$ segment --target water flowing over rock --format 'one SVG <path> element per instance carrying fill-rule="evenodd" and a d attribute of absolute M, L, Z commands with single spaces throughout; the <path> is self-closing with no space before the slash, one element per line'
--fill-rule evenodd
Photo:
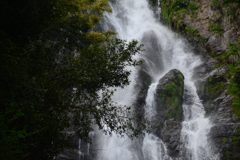
<path fill-rule="evenodd" d="M 240 126 L 230 106 L 232 102 L 232 97 L 226 94 L 227 90 L 226 86 L 230 81 L 224 76 L 228 69 L 225 67 L 214 68 L 217 61 L 206 54 L 206 50 L 197 53 L 185 41 L 178 37 L 171 31 L 155 19 L 155 14 L 151 11 L 147 0 L 123 0 L 121 1 L 110 1 L 110 5 L 114 11 L 105 15 L 102 27 L 105 29 L 112 29 L 119 33 L 118 38 L 130 40 L 136 39 L 145 45 L 145 51 L 135 58 L 142 60 L 143 64 L 135 68 L 131 68 L 130 85 L 123 89 L 118 89 L 114 95 L 113 100 L 123 105 L 132 106 L 136 117 L 142 119 L 148 119 L 154 127 L 152 133 L 140 136 L 132 140 L 127 137 L 121 138 L 113 133 L 111 136 L 106 136 L 96 129 L 92 145 L 86 144 L 79 144 L 78 138 L 74 138 L 70 141 L 75 141 L 73 148 L 78 151 L 73 153 L 86 156 L 71 157 L 71 151 L 64 155 L 59 160 L 67 159 L 86 160 L 195 160 L 212 160 L 227 159 L 226 153 L 230 152 L 234 156 L 239 156 L 239 153 L 232 148 L 231 144 L 232 136 L 240 136 L 237 130 Z M 203 37 L 207 37 L 210 47 L 220 53 L 227 48 L 224 38 L 210 33 L 206 24 L 209 20 L 210 12 L 209 3 L 205 0 L 200 2 L 203 10 L 197 15 L 201 19 L 201 23 L 194 24 L 195 20 L 190 17 L 185 17 L 184 22 L 189 25 L 198 29 Z M 228 36 L 227 41 L 231 40 L 231 33 L 226 31 L 224 37 Z M 235 30 L 230 26 L 229 30 Z M 219 84 L 220 88 L 215 85 Z M 232 38 L 235 39 L 237 35 Z"/>
<path fill-rule="evenodd" d="M 206 111 L 206 116 L 210 117 L 211 122 L 214 124 L 210 131 L 210 135 L 214 145 L 219 152 L 220 156 L 220 159 L 239 159 L 239 144 L 240 140 L 239 129 L 240 129 L 239 122 L 239 114 L 238 114 L 239 103 L 234 102 L 240 96 L 230 92 L 232 92 L 231 83 L 237 83 L 233 81 L 235 75 L 231 71 L 238 68 L 234 63 L 238 61 L 237 57 L 232 58 L 231 56 L 224 56 L 220 58 L 216 56 L 227 54 L 232 54 L 233 48 L 231 45 L 239 43 L 240 37 L 239 27 L 240 27 L 239 15 L 240 15 L 239 1 L 227 1 L 205 0 L 197 1 L 191 0 L 178 2 L 183 4 L 187 2 L 189 6 L 196 6 L 191 9 L 187 8 L 182 5 L 176 12 L 172 12 L 173 16 L 164 14 L 166 10 L 170 11 L 174 8 L 169 7 L 165 9 L 163 14 L 166 21 L 170 16 L 175 18 L 170 20 L 173 28 L 181 32 L 187 33 L 186 38 L 190 40 L 191 44 L 198 48 L 198 54 L 202 56 L 204 63 L 195 68 L 194 78 L 196 79 L 195 83 L 197 87 L 197 92 Z M 164 6 L 172 6 L 177 3 L 173 0 L 162 0 Z M 239 48 L 235 47 L 234 50 L 239 53 Z M 184 10 L 188 10 L 189 12 L 183 13 Z M 239 88 L 235 86 L 235 90 L 239 90 Z M 230 61 L 226 63 L 225 61 Z M 234 103 L 236 107 L 234 108 Z"/>
<path fill-rule="evenodd" d="M 155 99 L 157 113 L 156 116 L 156 123 L 157 129 L 155 132 L 156 135 L 161 138 L 165 142 L 168 147 L 169 151 L 169 155 L 173 157 L 177 156 L 179 154 L 179 150 L 178 150 L 180 143 L 181 121 L 182 123 L 183 117 L 183 111 L 182 107 L 183 101 L 184 79 L 184 78 L 183 74 L 179 71 L 175 69 L 174 69 L 170 71 L 164 76 L 164 77 L 160 79 L 158 83 L 156 88 Z"/>
<path fill-rule="evenodd" d="M 157 110 L 158 114 L 162 114 L 157 116 L 161 117 L 164 117 L 164 119 L 173 119 L 179 122 L 181 122 L 183 116 L 182 109 L 184 82 L 184 77 L 181 72 L 175 69 L 170 71 L 164 76 L 164 77 L 159 80 L 156 90 L 156 94 L 155 95 Z"/>

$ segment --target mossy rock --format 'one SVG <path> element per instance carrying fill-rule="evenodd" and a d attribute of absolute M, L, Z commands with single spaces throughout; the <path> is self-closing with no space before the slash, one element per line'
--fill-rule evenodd
<path fill-rule="evenodd" d="M 183 117 L 182 105 L 183 101 L 184 80 L 184 78 L 183 74 L 179 71 L 175 69 L 174 69 L 170 71 L 164 76 L 164 77 L 159 80 L 159 83 L 158 83 L 155 97 L 156 101 L 157 111 L 160 112 L 165 113 L 166 119 L 173 119 L 177 121 L 181 121 Z"/>

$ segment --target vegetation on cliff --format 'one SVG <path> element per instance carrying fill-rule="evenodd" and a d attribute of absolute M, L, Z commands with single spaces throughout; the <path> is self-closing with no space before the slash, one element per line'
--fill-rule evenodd
<path fill-rule="evenodd" d="M 111 31 L 97 32 L 94 29 L 102 17 L 104 12 L 111 11 L 107 6 L 108 4 L 106 0 L 28 0 L 21 1 L 9 0 L 3 0 L 0 6 L 0 59 L 1 63 L 0 72 L 0 103 L 1 107 L 0 112 L 0 159 L 4 160 L 17 159 L 31 160 L 36 159 L 43 160 L 51 159 L 66 145 L 65 134 L 64 130 L 69 127 L 78 134 L 80 138 L 87 140 L 89 132 L 92 131 L 92 125 L 96 124 L 101 129 L 108 133 L 114 131 L 120 134 L 128 131 L 129 134 L 136 134 L 139 130 L 135 129 L 130 117 L 121 108 L 111 102 L 110 98 L 113 92 L 107 89 L 109 87 L 123 87 L 129 83 L 128 78 L 130 71 L 124 69 L 125 66 L 134 66 L 140 64 L 131 57 L 141 51 L 141 46 L 135 41 L 127 43 L 123 40 L 110 38 L 116 33 Z M 121 116 L 117 116 L 120 112 Z"/>
<path fill-rule="evenodd" d="M 169 25 L 174 28 L 175 28 L 179 29 L 183 27 L 183 19 L 186 14 L 191 14 L 195 13 L 193 11 L 197 9 L 198 9 L 198 7 L 195 3 L 190 0 L 163 0 L 162 2 L 161 0 L 162 11 L 162 15 L 167 23 Z"/>
<path fill-rule="evenodd" d="M 225 75 L 225 81 L 219 81 L 213 78 L 209 79 L 209 86 L 205 89 L 209 90 L 209 94 L 212 93 L 212 98 L 217 96 L 215 90 L 220 88 L 224 88 L 223 82 L 226 84 L 226 78 L 230 79 L 230 85 L 228 85 L 228 93 L 234 97 L 233 106 L 238 117 L 240 117 L 240 114 L 237 113 L 240 112 L 240 103 L 238 103 L 239 99 L 239 93 L 236 91 L 239 90 L 236 78 L 239 72 L 240 52 L 239 42 L 234 41 L 232 42 L 230 41 L 227 48 L 221 51 L 221 55 L 219 57 L 219 50 L 209 47 L 210 40 L 207 41 L 208 37 L 206 35 L 202 35 L 199 31 L 199 28 L 193 28 L 188 25 L 183 20 L 188 16 L 194 19 L 199 19 L 194 21 L 202 21 L 197 15 L 199 11 L 198 11 L 200 3 L 193 0 L 172 0 L 170 1 L 164 0 L 161 2 L 162 10 L 162 15 L 164 20 L 172 27 L 179 30 L 180 32 L 185 33 L 195 38 L 199 41 L 204 42 L 203 44 L 209 49 L 210 55 L 219 60 L 219 64 L 218 66 L 222 64 L 228 66 L 230 72 Z M 216 13 L 223 14 L 222 17 L 228 16 L 231 20 L 228 23 L 233 23 L 237 21 L 238 18 L 233 16 L 235 15 L 231 12 L 233 8 L 240 5 L 240 0 L 223 0 L 219 1 L 215 1 L 209 2 L 210 6 L 213 10 L 217 10 Z M 209 34 L 223 36 L 223 33 L 226 29 L 222 26 L 223 20 L 220 19 L 220 15 L 213 14 L 208 21 L 208 27 L 206 28 L 209 32 Z M 215 83 L 212 89 L 211 87 L 211 82 Z M 193 5 L 195 7 L 189 7 Z M 220 94 L 219 91 L 216 92 Z"/>
<path fill-rule="evenodd" d="M 206 81 L 199 90 L 203 96 L 204 104 L 212 104 L 214 100 L 227 91 L 226 94 L 231 95 L 233 98 L 231 106 L 234 110 L 234 114 L 238 117 L 238 122 L 240 115 L 240 40 L 239 26 L 240 22 L 239 20 L 240 10 L 240 0 L 205 0 L 201 1 L 191 0 L 161 0 L 162 12 L 162 20 L 171 27 L 189 37 L 195 42 L 196 46 L 205 46 L 210 56 L 218 60 L 218 64 L 213 69 L 220 68 L 227 68 L 226 72 L 220 75 L 212 75 L 208 77 Z M 226 159 L 238 159 L 239 145 L 240 140 L 239 136 L 227 137 L 229 146 L 231 146 L 227 152 L 223 154 Z M 199 41 L 202 45 L 198 45 Z"/>

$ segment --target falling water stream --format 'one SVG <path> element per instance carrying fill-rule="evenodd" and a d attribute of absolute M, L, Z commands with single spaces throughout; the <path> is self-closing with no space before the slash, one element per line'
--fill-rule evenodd
<path fill-rule="evenodd" d="M 185 41 L 178 37 L 158 20 L 150 8 L 147 0 L 120 0 L 113 2 L 110 0 L 110 5 L 113 9 L 112 13 L 106 13 L 104 20 L 104 28 L 114 30 L 118 33 L 118 37 L 129 41 L 135 39 L 144 44 L 145 52 L 137 57 L 135 57 L 144 60 L 144 68 L 141 69 L 150 75 L 152 80 L 152 84 L 149 87 L 146 99 L 145 112 L 145 118 L 151 119 L 156 114 L 156 110 L 154 102 L 154 96 L 157 83 L 166 73 L 172 69 L 177 69 L 182 72 L 185 78 L 184 82 L 185 98 L 184 96 L 185 101 L 183 105 L 184 120 L 182 124 L 181 136 L 182 156 L 176 159 L 185 160 L 219 160 L 218 155 L 213 153 L 209 139 L 208 134 L 212 125 L 208 118 L 205 118 L 205 111 L 197 94 L 193 76 L 194 68 L 198 66 L 202 63 L 200 58 L 193 53 L 191 51 L 186 44 Z M 136 139 L 132 140 L 127 137 L 121 138 L 116 135 L 106 136 L 99 133 L 96 141 L 96 145 L 99 149 L 96 153 L 97 160 L 169 160 L 173 159 L 168 154 L 167 147 L 162 140 L 153 134 L 148 134 L 144 137 L 140 139 Z M 123 89 L 118 89 L 112 99 L 120 104 L 129 106 L 132 105 L 135 96 L 134 87 L 140 79 L 136 80 L 137 68 L 131 68 L 132 72 L 130 78 L 131 82 L 129 86 Z"/>

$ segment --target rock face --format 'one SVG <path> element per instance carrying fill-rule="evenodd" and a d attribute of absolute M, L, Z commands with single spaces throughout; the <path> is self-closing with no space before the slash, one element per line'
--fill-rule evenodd
<path fill-rule="evenodd" d="M 222 6 L 221 2 L 216 3 L 214 0 L 203 0 L 196 3 L 198 4 L 199 8 L 196 12 L 196 17 L 191 17 L 190 15 L 186 15 L 183 22 L 187 25 L 195 29 L 197 29 L 201 37 L 203 37 L 207 39 L 207 43 L 211 49 L 212 50 L 220 54 L 226 51 L 228 46 L 229 42 L 236 43 L 240 38 L 240 34 L 239 30 L 240 24 L 239 18 L 234 19 L 240 15 L 240 10 L 237 4 L 231 4 L 227 6 Z M 234 15 L 231 15 L 230 12 L 233 11 L 234 9 Z"/>
<path fill-rule="evenodd" d="M 197 47 L 196 51 L 203 59 L 204 63 L 197 68 L 196 67 L 194 76 L 200 80 L 196 82 L 198 93 L 207 113 L 206 116 L 211 117 L 211 120 L 214 125 L 210 132 L 214 144 L 220 155 L 220 159 L 239 159 L 240 147 L 240 134 L 239 130 L 240 128 L 239 119 L 235 114 L 232 105 L 234 97 L 230 96 L 229 91 L 229 86 L 232 82 L 234 74 L 229 76 L 230 72 L 232 72 L 233 66 L 226 64 L 227 59 L 222 57 L 217 59 L 211 58 L 227 53 L 231 49 L 228 44 L 240 42 L 240 19 L 238 18 L 240 15 L 240 5 L 239 1 L 213 0 L 202 0 L 200 1 L 191 0 L 187 1 L 179 1 L 178 6 L 180 9 L 173 12 L 169 11 L 174 8 L 169 7 L 162 12 L 165 20 L 171 21 L 171 25 L 174 29 L 187 34 L 186 38 L 191 40 L 193 42 L 193 46 Z M 161 0 L 162 6 L 174 6 L 177 2 L 173 0 Z M 190 6 L 195 6 L 193 10 L 189 9 Z M 165 13 L 170 13 L 175 16 L 169 16 Z M 217 60 L 219 59 L 226 63 L 224 64 Z M 238 47 L 234 48 L 240 53 Z"/>
<path fill-rule="evenodd" d="M 239 18 L 240 14 L 239 1 L 235 1 L 219 0 L 220 1 L 212 0 L 203 0 L 199 1 L 191 0 L 186 1 L 166 0 L 162 0 L 161 3 L 163 7 L 163 18 L 166 21 L 171 21 L 173 28 L 181 32 L 183 31 L 190 33 L 191 36 L 196 38 L 198 41 L 202 41 L 206 47 L 216 55 L 217 55 L 227 52 L 229 43 L 237 43 L 240 39 L 240 22 Z"/>
<path fill-rule="evenodd" d="M 222 2 L 218 1 L 210 0 L 203 0 L 201 1 L 196 2 L 196 4 L 199 8 L 195 11 L 195 16 L 189 15 L 188 14 L 184 17 L 183 22 L 186 25 L 191 27 L 192 28 L 197 29 L 201 37 L 205 38 L 207 43 L 212 51 L 214 51 L 219 54 L 226 52 L 229 43 L 235 43 L 239 41 L 240 37 L 240 20 L 239 20 L 240 10 L 237 3 L 232 3 L 227 5 Z M 232 13 L 234 10 L 234 14 Z"/>
<path fill-rule="evenodd" d="M 179 122 L 181 122 L 182 118 L 182 108 L 181 108 L 183 100 L 182 98 L 183 96 L 184 81 L 184 77 L 181 72 L 175 69 L 170 71 L 164 76 L 164 77 L 159 80 L 156 90 L 156 92 L 155 96 L 157 109 L 158 113 L 163 115 L 160 117 L 164 117 L 166 119 L 173 119 Z"/>
<path fill-rule="evenodd" d="M 214 144 L 217 149 L 217 151 L 220 155 L 221 159 L 234 159 L 234 157 L 239 157 L 239 149 L 238 151 L 239 146 L 234 145 L 238 145 L 240 134 L 239 132 L 240 124 L 237 119 L 238 119 L 235 115 L 233 109 L 231 108 L 232 98 L 231 96 L 226 94 L 226 86 L 221 79 L 222 78 L 221 76 L 217 77 L 214 75 L 209 77 L 207 80 L 208 82 L 203 85 L 205 87 L 211 88 L 216 85 L 215 89 L 211 90 L 210 90 L 204 94 L 198 93 L 201 97 L 205 96 L 206 99 L 202 98 L 203 99 L 203 104 L 208 113 L 208 116 L 212 117 L 211 118 L 211 120 L 214 125 L 211 129 L 210 132 L 211 139 L 212 139 Z M 221 83 L 224 85 L 219 85 Z"/>
<path fill-rule="evenodd" d="M 165 142 L 167 146 L 169 151 L 169 155 L 172 157 L 177 157 L 179 153 L 178 149 L 180 144 L 181 120 L 182 122 L 183 116 L 183 112 L 182 107 L 183 99 L 184 81 L 184 77 L 181 72 L 175 69 L 170 71 L 164 76 L 164 77 L 159 80 L 156 90 L 155 97 L 155 103 L 157 111 L 155 124 L 157 128 L 154 132 L 159 137 Z"/>
<path fill-rule="evenodd" d="M 232 107 L 231 106 L 233 97 L 227 94 L 228 84 L 230 83 L 228 78 L 225 76 L 229 71 L 228 67 L 224 66 L 221 66 L 215 69 L 210 70 L 206 69 L 210 66 L 203 64 L 204 71 L 209 71 L 205 74 L 206 76 L 200 81 L 202 82 L 197 82 L 198 88 L 198 94 L 207 112 L 207 116 L 209 116 L 211 120 L 214 125 L 210 131 L 210 136 L 213 141 L 215 147 L 220 155 L 221 159 L 234 159 L 234 157 L 239 157 L 239 149 L 234 145 L 238 145 L 240 134 L 239 132 L 240 124 L 237 117 L 235 115 Z M 197 72 L 201 72 L 197 69 L 196 70 Z"/>

